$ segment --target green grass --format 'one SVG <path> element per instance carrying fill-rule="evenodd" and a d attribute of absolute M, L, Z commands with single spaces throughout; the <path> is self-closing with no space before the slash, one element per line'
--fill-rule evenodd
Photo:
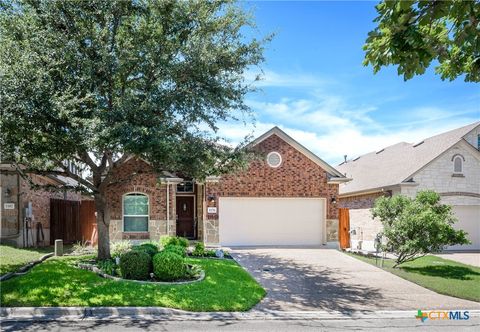
<path fill-rule="evenodd" d="M 125 281 L 115 281 L 101 278 L 92 272 L 78 269 L 71 265 L 77 258 L 67 257 L 49 259 L 33 268 L 28 274 L 1 283 L 1 306 L 158 306 L 182 309 L 192 311 L 244 311 L 250 309 L 264 297 L 265 291 L 248 273 L 232 260 L 187 259 L 188 263 L 199 264 L 205 271 L 206 277 L 203 281 L 191 284 L 181 285 L 165 285 L 141 284 Z"/>
<path fill-rule="evenodd" d="M 389 259 L 385 260 L 383 269 L 405 279 L 436 292 L 442 294 L 475 301 L 480 302 L 480 268 L 429 255 L 422 257 L 410 262 L 403 263 L 397 268 L 393 268 L 394 261 Z M 365 262 L 375 265 L 375 258 L 361 256 L 354 254 L 348 254 L 354 257 Z M 377 263 L 380 265 L 380 258 Z"/>
<path fill-rule="evenodd" d="M 28 263 L 36 260 L 48 253 L 53 252 L 53 247 L 36 248 L 20 249 L 9 246 L 4 245 L 0 245 L 0 275 L 10 272 L 14 272 L 21 267 Z"/>

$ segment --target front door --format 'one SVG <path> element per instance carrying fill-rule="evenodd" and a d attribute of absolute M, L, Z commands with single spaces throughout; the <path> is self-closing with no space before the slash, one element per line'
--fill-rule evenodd
<path fill-rule="evenodd" d="M 192 239 L 195 238 L 194 215 L 194 196 L 176 196 L 176 207 L 177 219 L 176 232 L 177 236 L 180 236 Z"/>

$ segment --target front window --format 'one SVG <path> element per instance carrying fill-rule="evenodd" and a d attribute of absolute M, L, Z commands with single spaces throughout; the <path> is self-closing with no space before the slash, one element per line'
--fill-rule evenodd
<path fill-rule="evenodd" d="M 123 210 L 124 232 L 148 232 L 149 207 L 148 196 L 143 194 L 135 193 L 124 195 L 123 200 Z"/>
<path fill-rule="evenodd" d="M 462 173 L 463 169 L 463 161 L 461 156 L 456 156 L 454 159 L 454 173 L 458 173 L 458 174 Z"/>

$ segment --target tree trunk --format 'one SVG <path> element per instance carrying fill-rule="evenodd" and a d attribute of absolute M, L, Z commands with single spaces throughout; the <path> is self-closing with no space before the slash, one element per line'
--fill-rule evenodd
<path fill-rule="evenodd" d="M 98 233 L 98 260 L 105 260 L 111 258 L 110 253 L 109 224 L 110 226 L 110 214 L 107 202 L 104 193 L 96 193 L 95 196 L 95 203 L 97 215 L 96 217 Z"/>

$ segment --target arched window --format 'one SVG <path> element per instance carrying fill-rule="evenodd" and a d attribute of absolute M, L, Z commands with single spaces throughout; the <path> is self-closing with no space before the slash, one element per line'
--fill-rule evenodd
<path fill-rule="evenodd" d="M 453 161 L 454 163 L 454 173 L 461 174 L 463 171 L 463 160 L 462 156 L 458 155 L 456 156 L 455 156 Z"/>
<path fill-rule="evenodd" d="M 144 194 L 136 193 L 130 193 L 123 196 L 123 216 L 124 232 L 148 232 L 149 208 L 149 203 L 148 196 Z"/>

